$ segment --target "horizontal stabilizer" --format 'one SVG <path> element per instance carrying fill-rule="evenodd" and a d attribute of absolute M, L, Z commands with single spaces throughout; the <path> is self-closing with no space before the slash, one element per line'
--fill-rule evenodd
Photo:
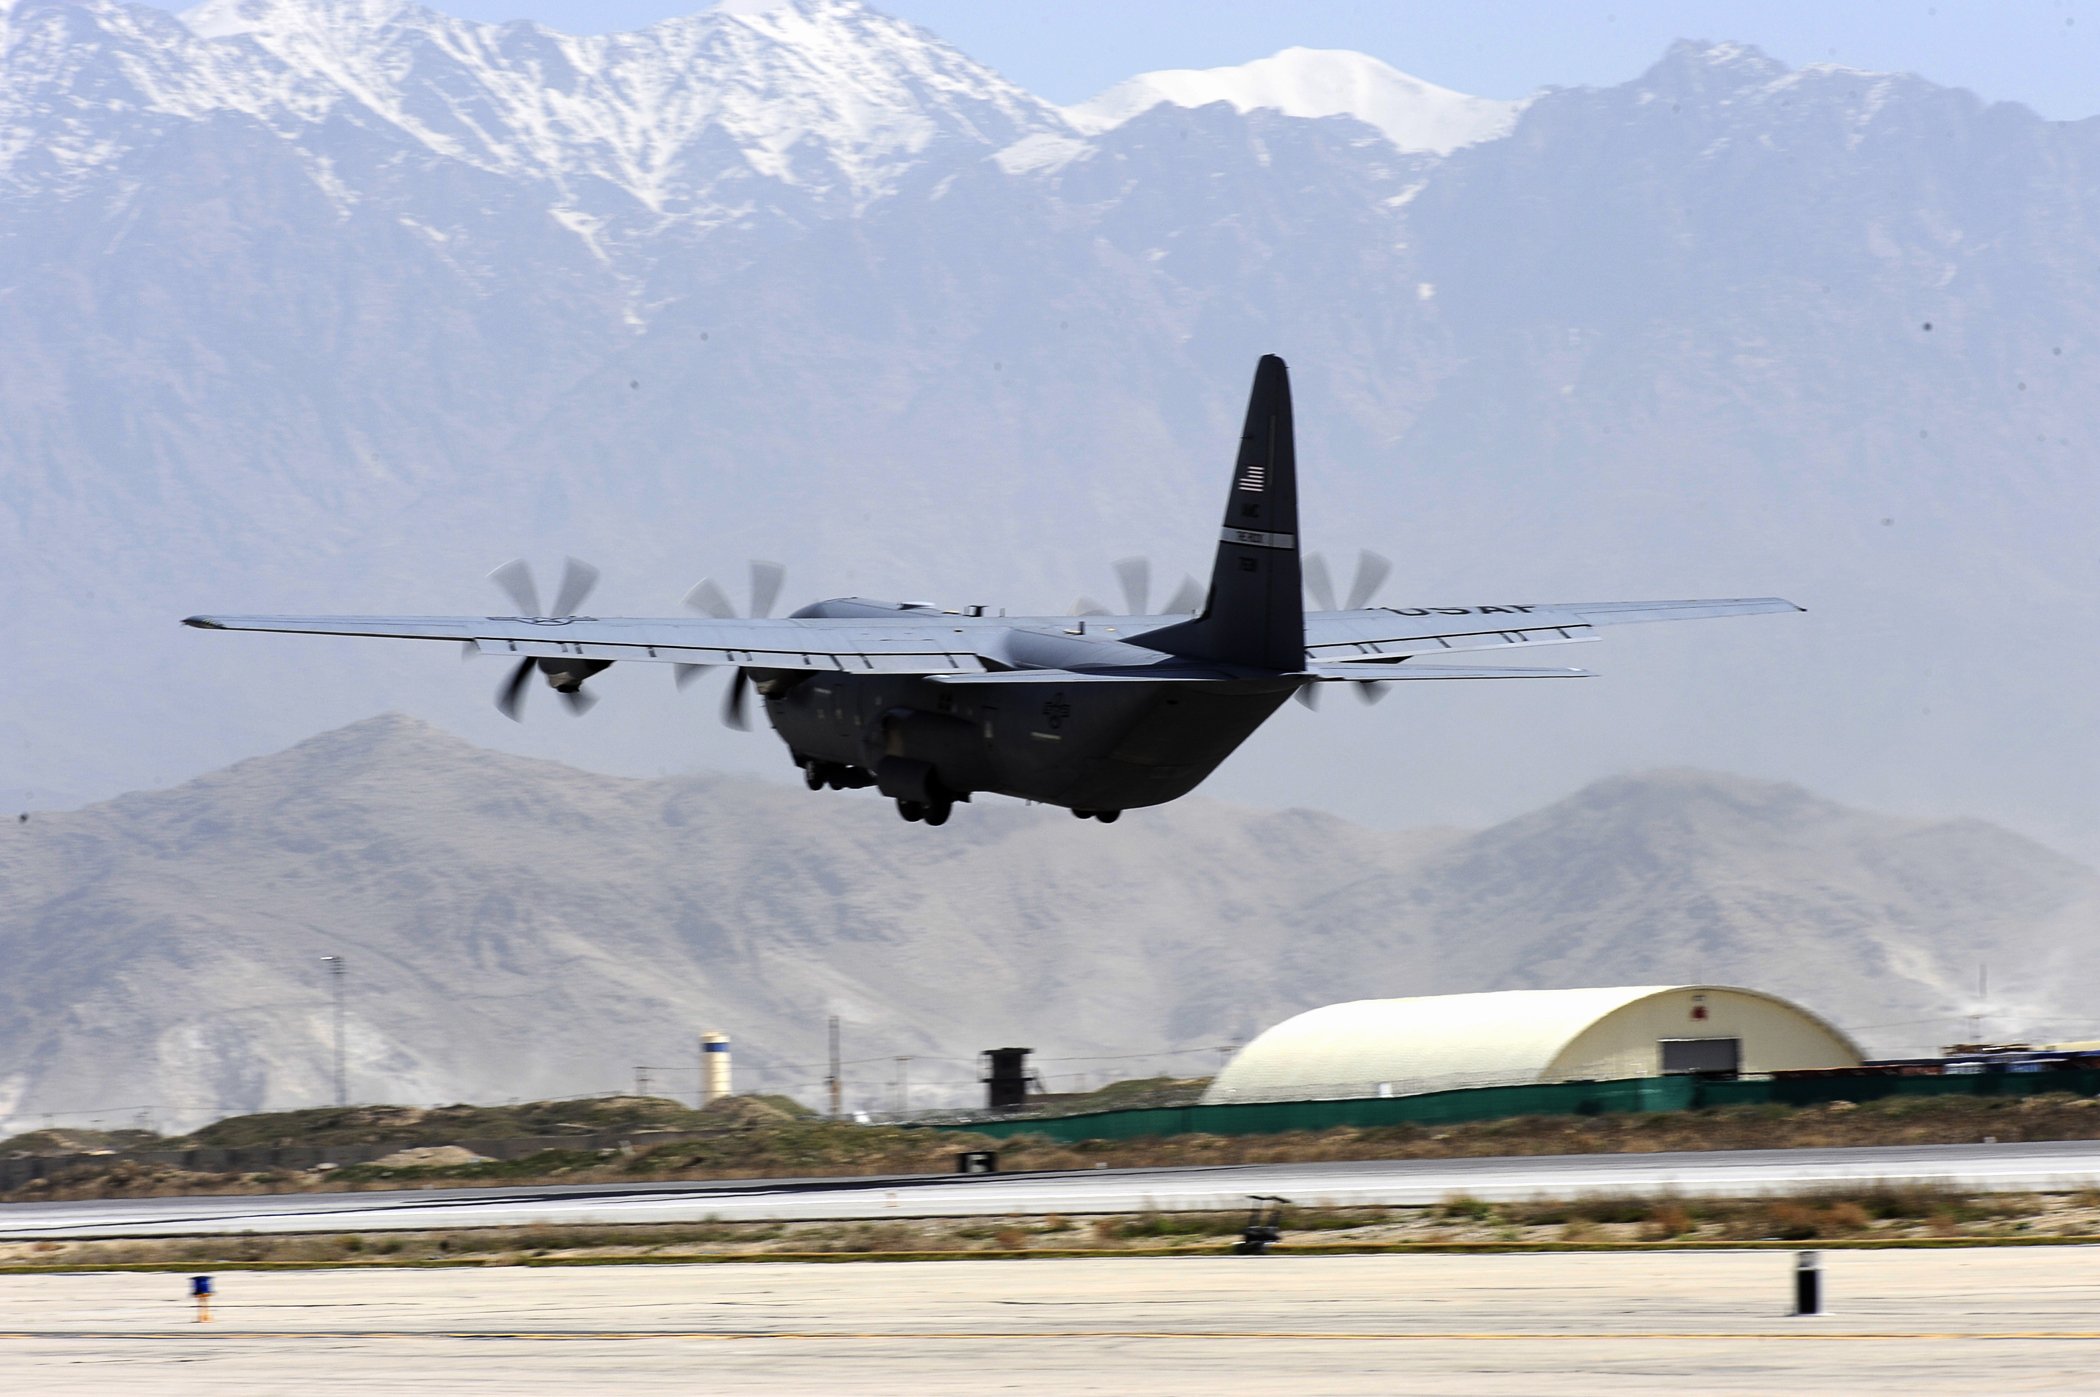
<path fill-rule="evenodd" d="M 1325 682 L 1336 681 L 1372 681 L 1575 678 L 1595 677 L 1593 671 L 1571 668 L 1510 668 L 1364 663 L 1319 665 L 1287 677 Z"/>
<path fill-rule="evenodd" d="M 1647 602 L 1564 603 L 1541 609 L 1576 613 L 1585 622 L 1592 625 L 1690 619 L 1703 619 L 1741 615 L 1803 612 L 1807 609 L 1782 597 L 1717 599 Z"/>

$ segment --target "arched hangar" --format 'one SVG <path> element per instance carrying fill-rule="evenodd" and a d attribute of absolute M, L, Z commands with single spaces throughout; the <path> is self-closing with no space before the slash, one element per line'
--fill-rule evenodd
<path fill-rule="evenodd" d="M 1231 1059 L 1202 1098 L 1207 1103 L 1409 1095 L 1463 1087 L 1632 1078 L 1693 1072 L 1757 1074 L 1779 1070 L 1859 1066 L 1862 1052 L 1842 1031 L 1797 1005 L 1760 991 L 1714 984 L 1549 990 L 1522 990 L 1345 1002 L 1300 1013 L 1258 1035 Z"/>

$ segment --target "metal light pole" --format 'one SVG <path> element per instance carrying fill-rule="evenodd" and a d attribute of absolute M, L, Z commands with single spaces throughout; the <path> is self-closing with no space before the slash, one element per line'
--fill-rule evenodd
<path fill-rule="evenodd" d="M 840 1051 L 840 1021 L 838 1016 L 834 1015 L 829 1017 L 829 1074 L 826 1081 L 830 1117 L 835 1120 L 842 1115 L 842 1089 Z"/>
<path fill-rule="evenodd" d="M 326 955 L 321 958 L 329 967 L 333 993 L 334 1021 L 334 1071 L 336 1106 L 347 1107 L 347 1087 L 345 1053 L 345 978 L 346 968 L 344 958 L 339 955 Z"/>

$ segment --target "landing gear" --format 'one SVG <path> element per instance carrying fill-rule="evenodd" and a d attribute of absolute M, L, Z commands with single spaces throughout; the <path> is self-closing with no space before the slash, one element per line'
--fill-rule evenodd
<path fill-rule="evenodd" d="M 815 758 L 803 758 L 799 760 L 807 787 L 813 791 L 828 788 L 836 790 L 857 789 L 873 784 L 873 777 L 862 769 Z"/>
<path fill-rule="evenodd" d="M 927 808 L 925 804 L 919 801 L 899 799 L 896 803 L 898 814 L 908 822 L 917 822 L 926 819 Z"/>
<path fill-rule="evenodd" d="M 1122 812 L 1118 810 L 1091 810 L 1074 808 L 1071 812 L 1076 818 L 1085 819 L 1091 818 L 1105 824 L 1114 823 L 1120 816 Z"/>
<path fill-rule="evenodd" d="M 896 803 L 899 815 L 908 822 L 923 822 L 930 825 L 938 826 L 946 823 L 952 814 L 953 802 L 945 800 L 929 802 L 900 799 Z"/>

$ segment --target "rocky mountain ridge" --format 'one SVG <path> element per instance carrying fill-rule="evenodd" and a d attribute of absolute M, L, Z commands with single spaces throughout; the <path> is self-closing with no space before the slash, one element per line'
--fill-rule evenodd
<path fill-rule="evenodd" d="M 642 1063 L 660 1090 L 689 1093 L 695 1034 L 729 1033 L 741 1087 L 818 1099 L 826 1016 L 843 1018 L 854 1104 L 884 1108 L 897 1055 L 910 1055 L 916 1105 L 975 1100 L 975 1051 L 1014 1040 L 1032 1045 L 1054 1086 L 1214 1068 L 1217 1049 L 1317 1003 L 1368 996 L 1618 983 L 1739 982 L 1799 999 L 1883 1052 L 1923 1050 L 1965 1034 L 1975 964 L 1992 965 L 1991 1031 L 2075 1035 L 2095 954 L 2085 930 L 2100 907 L 2100 878 L 2028 841 L 1978 822 L 1909 822 L 1838 806 L 1795 787 L 1681 770 L 1603 781 L 1534 814 L 1482 831 L 1375 832 L 1311 811 L 1260 812 L 1194 799 L 1105 827 L 1011 804 L 966 807 L 939 831 L 904 824 L 870 795 L 812 793 L 734 777 L 619 779 L 477 748 L 410 718 L 373 718 L 182 784 L 0 828 L 0 1132 L 150 1116 L 162 1126 L 329 1099 L 334 1041 L 325 955 L 346 957 L 351 1092 L 356 1099 L 416 1103 L 546 1097 L 627 1088 Z"/>

